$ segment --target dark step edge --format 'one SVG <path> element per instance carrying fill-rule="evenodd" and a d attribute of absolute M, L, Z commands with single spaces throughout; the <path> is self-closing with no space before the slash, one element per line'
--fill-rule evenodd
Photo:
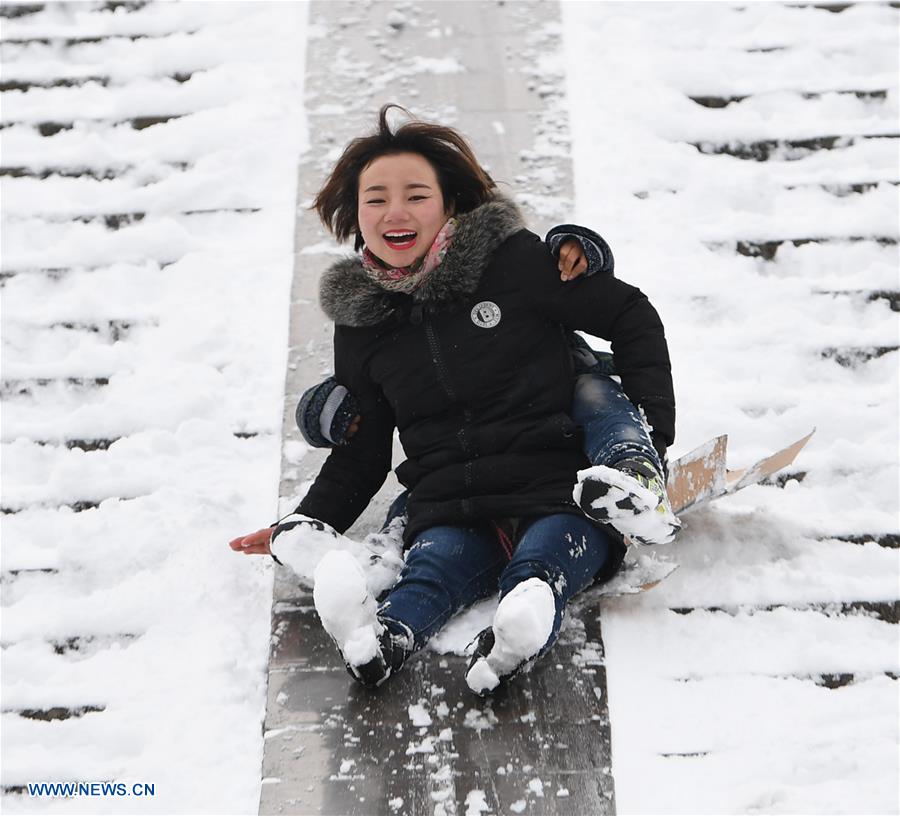
<path fill-rule="evenodd" d="M 889 670 L 861 672 L 842 672 L 830 673 L 826 672 L 800 673 L 777 673 L 757 672 L 749 671 L 743 672 L 738 676 L 762 677 L 780 680 L 797 680 L 810 681 L 816 685 L 831 690 L 836 690 L 859 682 L 863 682 L 878 677 L 886 677 L 894 681 L 898 681 L 898 673 Z M 724 676 L 719 672 L 706 675 L 697 675 L 669 678 L 674 682 L 685 684 L 699 682 L 709 679 L 720 679 Z M 671 756 L 679 756 L 678 753 Z"/>
<path fill-rule="evenodd" d="M 882 184 L 894 186 L 900 186 L 900 181 L 884 179 L 879 181 L 838 183 L 785 185 L 784 189 L 791 191 L 799 189 L 808 189 L 812 187 L 817 187 L 830 194 L 837 197 L 847 197 L 854 194 L 860 195 L 871 191 L 877 188 Z"/>
<path fill-rule="evenodd" d="M 76 449 L 88 452 L 105 451 L 122 437 L 108 438 L 48 440 L 32 439 L 28 441 L 40 446 L 63 447 L 70 450 Z M 267 432 L 249 431 L 234 431 L 233 436 L 240 439 L 250 439 L 262 436 L 271 435 Z"/>
<path fill-rule="evenodd" d="M 28 4 L 4 3 L 0 5 L 0 19 L 13 19 L 38 13 L 44 10 L 46 4 L 42 3 Z"/>
<path fill-rule="evenodd" d="M 226 208 L 219 208 L 201 209 L 172 212 L 155 212 L 151 213 L 141 212 L 110 214 L 66 214 L 52 215 L 32 214 L 18 217 L 14 214 L 7 214 L 8 223 L 13 224 L 18 220 L 40 220 L 46 223 L 69 223 L 76 222 L 87 224 L 102 221 L 106 229 L 113 231 L 142 221 L 148 217 L 162 217 L 207 215 L 220 213 L 237 214 L 250 214 L 263 211 L 261 207 L 244 207 Z"/>
<path fill-rule="evenodd" d="M 813 290 L 813 294 L 826 296 L 839 297 L 865 297 L 865 302 L 875 302 L 881 300 L 887 301 L 890 307 L 891 311 L 900 311 L 900 291 L 884 290 Z"/>
<path fill-rule="evenodd" d="M 760 480 L 759 485 L 774 486 L 780 488 L 784 488 L 789 481 L 793 481 L 802 482 L 808 474 L 807 471 L 786 471 Z"/>
<path fill-rule="evenodd" d="M 768 261 L 774 260 L 779 248 L 784 244 L 789 243 L 796 247 L 812 244 L 824 245 L 866 242 L 873 242 L 883 246 L 893 246 L 898 244 L 898 238 L 891 236 L 847 236 L 838 238 L 834 237 L 813 237 L 789 239 L 777 239 L 765 241 L 740 240 L 735 243 L 711 241 L 705 242 L 707 246 L 714 249 L 730 247 L 736 252 L 747 257 L 758 258 Z"/>
<path fill-rule="evenodd" d="M 874 543 L 882 547 L 890 549 L 900 549 L 900 532 L 895 533 L 859 534 L 849 534 L 821 535 L 819 540 L 835 540 L 861 546 L 868 543 Z"/>
<path fill-rule="evenodd" d="M 667 759 L 670 758 L 700 758 L 708 756 L 713 752 L 710 751 L 693 751 L 689 752 L 660 752 L 656 755 Z"/>
<path fill-rule="evenodd" d="M 0 46 L 20 46 L 24 47 L 36 45 L 59 46 L 66 48 L 104 43 L 111 41 L 126 41 L 135 42 L 141 40 L 163 40 L 170 37 L 179 35 L 192 36 L 198 34 L 200 30 L 177 30 L 159 34 L 136 33 L 132 34 L 115 34 L 74 37 L 55 36 L 18 38 L 6 38 L 0 39 Z"/>
<path fill-rule="evenodd" d="M 34 267 L 18 269 L 8 269 L 0 271 L 0 281 L 20 275 L 38 274 L 48 276 L 55 279 L 59 279 L 74 272 L 83 273 L 90 273 L 110 269 L 114 266 L 125 264 L 129 264 L 133 266 L 139 266 L 149 261 L 156 263 L 161 270 L 177 262 L 175 261 L 163 261 L 150 258 L 146 258 L 139 261 L 123 261 L 94 266 L 60 267 Z"/>
<path fill-rule="evenodd" d="M 124 120 L 82 119 L 75 121 L 55 121 L 33 122 L 13 121 L 0 124 L 0 130 L 18 126 L 23 126 L 35 129 L 44 137 L 50 137 L 64 130 L 72 130 L 77 123 L 92 124 L 105 124 L 111 127 L 123 125 L 129 125 L 135 130 L 142 130 L 157 125 L 164 124 L 170 121 L 182 118 L 192 114 L 185 113 L 181 114 L 136 117 Z"/>
<path fill-rule="evenodd" d="M 27 92 L 33 89 L 69 88 L 83 86 L 90 83 L 98 84 L 104 87 L 123 88 L 127 87 L 127 82 L 114 82 L 110 76 L 87 76 L 85 77 L 60 77 L 55 79 L 39 81 L 35 80 L 18 80 L 14 79 L 0 80 L 0 92 L 18 91 Z M 154 79 L 170 79 L 182 84 L 190 80 L 196 72 L 183 73 L 177 73 L 149 78 Z"/>
<path fill-rule="evenodd" d="M 861 614 L 892 624 L 900 624 L 900 600 L 885 601 L 819 602 L 756 605 L 742 604 L 731 606 L 670 607 L 670 611 L 680 615 L 688 615 L 696 611 L 721 613 L 733 616 L 740 613 L 770 612 L 777 609 L 789 609 L 799 611 L 817 611 L 829 616 L 845 616 Z"/>
<path fill-rule="evenodd" d="M 24 177 L 44 180 L 51 177 L 72 178 L 88 177 L 97 180 L 109 180 L 126 176 L 138 169 L 132 165 L 124 165 L 117 168 L 113 167 L 101 168 L 79 167 L 45 167 L 40 170 L 22 166 L 8 166 L 0 167 L 0 177 L 20 178 Z M 181 172 L 188 170 L 192 165 L 187 162 L 164 162 L 163 165 Z"/>
<path fill-rule="evenodd" d="M 790 191 L 817 188 L 837 197 L 844 197 L 854 194 L 863 194 L 876 188 L 882 184 L 894 186 L 900 186 L 900 181 L 883 179 L 876 181 L 837 183 L 818 183 L 790 184 L 784 185 L 782 189 Z M 666 189 L 645 190 L 633 192 L 632 195 L 640 200 L 646 200 L 652 195 L 660 193 L 674 195 L 680 193 L 681 189 L 670 188 Z M 0 169 L 0 175 L 2 175 L 2 169 Z"/>
<path fill-rule="evenodd" d="M 99 508 L 100 502 L 114 498 L 120 501 L 132 501 L 144 497 L 140 495 L 134 496 L 109 496 L 95 500 L 79 500 L 72 502 L 63 502 L 59 503 L 50 501 L 36 502 L 16 507 L 8 506 L 0 506 L 0 514 L 11 515 L 28 510 L 56 510 L 64 508 L 68 508 L 77 513 Z"/>
<path fill-rule="evenodd" d="M 59 655 L 80 651 L 85 646 L 109 644 L 133 641 L 140 637 L 140 634 L 123 632 L 109 635 L 77 635 L 62 639 L 48 639 L 49 643 L 53 646 L 54 652 Z"/>
<path fill-rule="evenodd" d="M 32 388 L 41 388 L 63 383 L 67 385 L 82 388 L 96 388 L 109 386 L 109 377 L 67 377 L 65 378 L 11 378 L 0 381 L 0 392 L 5 396 L 10 396 L 14 392 L 19 395 L 25 395 L 30 394 Z"/>
<path fill-rule="evenodd" d="M 884 346 L 846 347 L 838 347 L 826 348 L 820 352 L 820 358 L 832 360 L 843 367 L 852 368 L 899 350 L 900 345 Z"/>
<path fill-rule="evenodd" d="M 58 574 L 60 569 L 49 567 L 39 567 L 37 568 L 27 568 L 5 569 L 1 572 L 0 579 L 5 581 L 8 576 L 14 579 L 24 574 Z"/>
<path fill-rule="evenodd" d="M 757 94 L 750 94 L 730 96 L 704 95 L 691 95 L 687 97 L 694 103 L 704 107 L 717 109 L 726 107 L 731 104 L 738 103 L 754 96 L 762 96 L 771 92 L 761 92 Z M 887 99 L 888 90 L 841 90 L 810 92 L 804 92 L 800 94 L 803 99 L 817 99 L 827 94 L 854 95 L 858 98 Z M 757 51 L 780 50 L 780 46 L 769 49 L 748 49 L 749 52 Z"/>
<path fill-rule="evenodd" d="M 12 713 L 27 719 L 50 722 L 82 717 L 86 714 L 103 712 L 106 706 L 85 705 L 76 707 L 68 707 L 56 706 L 45 709 L 3 709 L 3 713 Z"/>
<path fill-rule="evenodd" d="M 53 649 L 57 655 L 63 655 L 73 652 L 77 652 L 88 646 L 97 646 L 101 647 L 118 643 L 130 643 L 141 637 L 141 633 L 127 632 L 99 635 L 76 635 L 60 638 L 49 637 L 43 638 Z M 14 641 L 3 641 L 0 645 L 4 649 L 16 645 Z"/>
<path fill-rule="evenodd" d="M 687 142 L 703 155 L 729 155 L 742 160 L 766 161 L 770 159 L 773 153 L 778 150 L 814 151 L 840 149 L 852 146 L 858 141 L 867 141 L 879 139 L 899 139 L 900 134 L 856 134 L 854 135 L 835 135 L 798 139 L 772 139 L 747 142 L 715 142 L 709 141 Z M 787 157 L 786 161 L 796 160 Z"/>

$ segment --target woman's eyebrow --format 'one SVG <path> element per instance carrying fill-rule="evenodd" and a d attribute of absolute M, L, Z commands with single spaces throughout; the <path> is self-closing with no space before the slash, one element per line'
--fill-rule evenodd
<path fill-rule="evenodd" d="M 429 184 L 413 182 L 405 185 L 405 189 L 417 189 L 422 188 L 431 190 L 431 188 Z M 363 192 L 367 193 L 371 191 L 384 191 L 388 188 L 384 185 L 373 185 L 366 188 Z"/>

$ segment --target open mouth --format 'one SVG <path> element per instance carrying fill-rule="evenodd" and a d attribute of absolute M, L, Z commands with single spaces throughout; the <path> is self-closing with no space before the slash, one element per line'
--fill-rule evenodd
<path fill-rule="evenodd" d="M 394 231 L 383 234 L 383 239 L 388 246 L 395 250 L 405 250 L 414 246 L 417 238 L 417 233 L 413 231 Z"/>

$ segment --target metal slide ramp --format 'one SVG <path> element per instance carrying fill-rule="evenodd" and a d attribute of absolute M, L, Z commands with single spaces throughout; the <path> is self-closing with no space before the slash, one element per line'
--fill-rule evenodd
<path fill-rule="evenodd" d="M 275 590 L 260 814 L 451 814 L 483 811 L 492 813 L 579 814 L 594 816 L 614 812 L 603 646 L 596 604 L 572 615 L 559 643 L 540 665 L 492 700 L 480 700 L 464 686 L 465 658 L 424 651 L 380 691 L 370 692 L 353 683 L 318 621 L 310 592 L 298 586 L 287 570 L 279 570 Z M 294 281 L 284 427 L 285 440 L 298 437 L 292 414 L 300 392 L 331 370 L 331 330 L 316 305 L 318 275 L 335 257 L 326 249 L 334 244 L 306 207 L 341 148 L 354 136 L 371 131 L 378 108 L 387 101 L 402 104 L 419 116 L 456 126 L 472 140 L 477 154 L 504 190 L 522 203 L 536 232 L 571 216 L 571 176 L 562 74 L 543 60 L 560 50 L 558 3 L 455 2 L 402 3 L 312 2 L 306 95 L 311 148 L 300 168 Z M 290 497 L 317 472 L 323 457 L 316 451 L 283 463 L 280 496 Z M 397 486 L 393 479 L 350 535 L 361 535 L 376 526 Z"/>

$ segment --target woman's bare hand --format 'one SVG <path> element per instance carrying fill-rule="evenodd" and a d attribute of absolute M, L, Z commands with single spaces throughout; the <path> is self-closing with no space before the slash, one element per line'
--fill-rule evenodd
<path fill-rule="evenodd" d="M 562 281 L 568 281 L 577 278 L 587 270 L 588 262 L 582 245 L 577 238 L 571 237 L 563 242 L 560 248 L 558 263 L 558 267 L 561 273 L 560 277 Z"/>
<path fill-rule="evenodd" d="M 238 537 L 229 542 L 229 546 L 232 550 L 246 554 L 254 554 L 271 555 L 270 542 L 273 529 L 268 527 L 245 536 Z"/>

